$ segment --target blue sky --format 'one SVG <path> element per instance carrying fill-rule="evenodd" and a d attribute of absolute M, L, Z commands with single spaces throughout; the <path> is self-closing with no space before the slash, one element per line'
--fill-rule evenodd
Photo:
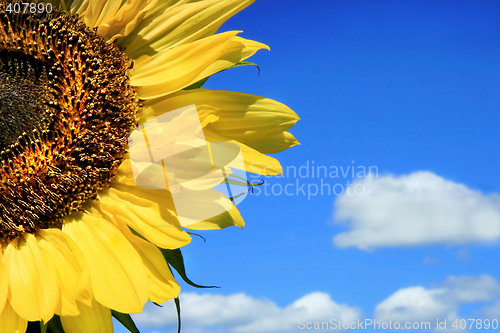
<path fill-rule="evenodd" d="M 287 104 L 302 118 L 291 131 L 302 144 L 277 155 L 284 168 L 318 165 L 329 167 L 376 167 L 378 174 L 371 178 L 355 180 L 367 191 L 362 196 L 307 195 L 307 187 L 324 183 L 342 186 L 353 181 L 351 176 L 312 178 L 264 178 L 269 192 L 276 183 L 275 192 L 289 184 L 293 195 L 260 194 L 247 197 L 238 207 L 247 223 L 244 230 L 234 227 L 219 231 L 201 232 L 207 242 L 195 238 L 183 251 L 189 276 L 196 283 L 221 286 L 220 290 L 198 290 L 181 283 L 184 297 L 186 332 L 243 332 L 248 322 L 256 325 L 250 332 L 302 332 L 297 327 L 301 309 L 311 309 L 310 321 L 344 318 L 411 320 L 429 319 L 450 320 L 465 318 L 500 319 L 500 270 L 499 266 L 500 186 L 499 104 L 500 76 L 500 4 L 495 1 L 396 1 L 321 0 L 310 1 L 260 0 L 228 21 L 220 30 L 243 30 L 241 36 L 268 44 L 272 52 L 261 51 L 250 59 L 261 67 L 261 74 L 253 67 L 238 68 L 212 76 L 204 87 L 212 89 L 241 91 L 271 98 Z M 174 332 L 175 312 L 155 313 L 149 306 L 146 315 L 135 317 L 142 332 Z M 198 313 L 200 320 L 194 323 L 187 307 L 191 303 L 228 311 L 237 304 L 243 304 L 238 316 L 211 316 L 212 322 Z M 260 308 L 277 315 L 264 326 Z M 293 310 L 289 306 L 307 295 L 306 307 Z M 148 324 L 147 313 L 164 318 L 157 326 Z M 296 191 L 297 181 L 305 185 L 305 195 Z M 312 305 L 324 301 L 324 315 Z M 294 328 L 277 325 L 295 319 Z"/>

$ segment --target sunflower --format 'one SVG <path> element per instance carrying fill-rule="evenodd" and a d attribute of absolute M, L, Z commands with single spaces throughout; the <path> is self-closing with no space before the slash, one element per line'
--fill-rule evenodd
<path fill-rule="evenodd" d="M 148 188 L 137 183 L 129 140 L 134 130 L 144 129 L 145 124 L 173 110 L 195 105 L 204 137 L 209 144 L 231 143 L 242 156 L 242 169 L 263 175 L 281 173 L 280 162 L 265 154 L 279 152 L 299 143 L 288 131 L 299 118 L 285 105 L 263 97 L 228 91 L 214 91 L 201 88 L 205 80 L 215 73 L 237 66 L 260 49 L 269 49 L 266 45 L 239 37 L 237 31 L 215 33 L 226 20 L 249 5 L 254 0 L 55 0 L 24 5 L 21 1 L 1 1 L 0 6 L 0 223 L 0 333 L 25 332 L 29 321 L 47 323 L 57 314 L 66 332 L 112 332 L 111 310 L 127 314 L 141 312 L 146 301 L 163 302 L 178 296 L 180 289 L 162 253 L 162 249 L 178 249 L 192 240 L 185 228 L 197 230 L 218 229 L 234 225 L 243 227 L 244 222 L 230 198 L 214 193 L 186 197 L 184 203 L 191 210 L 209 210 L 216 206 L 223 206 L 222 213 L 199 220 L 180 217 L 170 181 L 164 188 Z M 165 141 L 179 142 L 174 130 L 165 134 Z M 180 183 L 182 177 L 175 173 L 166 177 Z"/>

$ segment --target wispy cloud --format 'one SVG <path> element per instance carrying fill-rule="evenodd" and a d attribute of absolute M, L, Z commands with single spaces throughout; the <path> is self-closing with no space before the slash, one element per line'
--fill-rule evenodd
<path fill-rule="evenodd" d="M 183 293 L 180 297 L 181 302 L 183 333 L 211 332 L 240 333 L 251 332 L 255 333 L 274 332 L 302 332 L 299 328 L 299 322 L 328 322 L 333 319 L 344 321 L 354 321 L 361 317 L 361 311 L 357 308 L 334 302 L 328 294 L 320 292 L 313 292 L 297 300 L 288 306 L 281 308 L 271 301 L 267 299 L 254 298 L 242 293 L 225 296 L 221 295 L 188 293 Z M 152 328 L 169 327 L 173 332 L 173 327 L 177 325 L 176 311 L 173 303 L 169 302 L 162 308 L 151 305 L 147 305 L 143 313 L 134 315 L 134 319 L 139 326 Z"/>
<path fill-rule="evenodd" d="M 350 230 L 340 233 L 334 237 L 334 243 L 339 247 L 357 247 L 364 250 L 393 246 L 411 246 L 441 243 L 454 244 L 495 241 L 500 237 L 500 194 L 483 194 L 464 185 L 447 180 L 430 172 L 416 172 L 409 175 L 397 177 L 392 175 L 358 180 L 353 185 L 360 184 L 365 190 L 362 195 L 344 194 L 335 201 L 334 222 L 346 224 Z"/>

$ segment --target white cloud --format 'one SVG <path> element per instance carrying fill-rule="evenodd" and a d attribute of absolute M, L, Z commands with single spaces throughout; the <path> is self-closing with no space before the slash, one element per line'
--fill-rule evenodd
<path fill-rule="evenodd" d="M 477 276 L 469 276 L 471 277 L 463 276 L 458 277 L 452 276 L 450 277 L 444 282 L 443 287 L 447 290 L 446 297 L 449 301 L 459 303 L 492 302 L 500 293 L 500 285 L 494 278 L 488 275 L 481 275 Z"/>
<path fill-rule="evenodd" d="M 181 293 L 182 333 L 230 333 L 301 332 L 311 330 L 316 322 L 321 326 L 325 321 L 331 325 L 328 330 L 313 329 L 316 331 L 332 331 L 331 319 L 346 323 L 357 322 L 357 318 L 364 322 L 361 309 L 334 302 L 327 293 L 314 292 L 300 298 L 282 309 L 269 299 L 251 297 L 243 293 L 225 296 L 212 294 Z M 446 319 L 447 330 L 457 331 L 452 326 L 455 320 L 466 318 L 459 315 L 462 304 L 487 303 L 493 304 L 482 308 L 483 319 L 498 319 L 500 315 L 500 284 L 492 277 L 488 275 L 476 276 L 450 276 L 437 288 L 428 288 L 417 286 L 400 289 L 375 306 L 373 319 L 381 324 L 399 322 L 402 329 L 406 323 L 417 323 L 423 327 L 423 322 L 430 322 L 432 330 L 436 330 L 436 319 L 441 323 Z M 149 328 L 152 332 L 176 332 L 177 319 L 174 302 L 167 302 L 162 309 L 149 303 L 141 314 L 133 315 L 133 318 L 142 331 L 146 332 L 145 328 Z M 310 329 L 299 329 L 299 323 L 310 323 Z M 477 319 L 482 317 L 476 314 L 470 317 Z"/>
<path fill-rule="evenodd" d="M 380 321 L 389 321 L 389 320 L 401 322 L 430 321 L 433 323 L 438 319 L 446 319 L 452 312 L 449 305 L 442 302 L 441 298 L 446 291 L 445 289 L 432 289 L 428 290 L 420 286 L 401 289 L 394 293 L 388 298 L 376 306 L 375 313 L 375 318 Z"/>
<path fill-rule="evenodd" d="M 221 295 L 188 293 L 184 293 L 180 295 L 183 332 L 187 333 L 208 332 L 232 332 L 236 333 L 253 332 L 302 332 L 299 328 L 299 320 L 303 323 L 310 322 L 329 322 L 333 319 L 344 321 L 355 321 L 361 317 L 361 311 L 357 308 L 334 302 L 327 293 L 313 292 L 301 298 L 284 308 L 280 308 L 271 300 L 254 298 L 242 293 L 225 296 Z M 148 327 L 153 328 L 178 325 L 174 304 L 169 302 L 162 308 L 147 304 L 143 313 L 132 316 L 139 327 Z"/>
<path fill-rule="evenodd" d="M 335 201 L 334 222 L 346 224 L 351 230 L 341 233 L 334 237 L 334 243 L 341 248 L 355 246 L 364 250 L 392 246 L 409 246 L 438 243 L 458 244 L 462 243 L 492 241 L 500 238 L 500 194 L 485 194 L 471 189 L 464 185 L 446 180 L 430 172 L 416 172 L 409 175 L 398 177 L 390 175 L 377 178 L 367 178 L 356 181 L 352 186 L 356 186 L 357 193 L 362 193 L 361 188 L 365 190 L 362 195 L 355 195 L 353 190 L 346 192 Z"/>
<path fill-rule="evenodd" d="M 387 321 L 400 322 L 402 326 L 407 322 L 430 322 L 432 330 L 436 328 L 436 319 L 440 322 L 447 320 L 447 328 L 450 329 L 456 319 L 460 319 L 458 313 L 461 305 L 469 303 L 490 302 L 500 295 L 500 285 L 495 279 L 488 275 L 481 275 L 479 276 L 462 276 L 458 277 L 452 276 L 445 281 L 440 288 L 429 289 L 419 286 L 400 289 L 376 306 L 375 311 L 375 319 L 379 321 Z M 496 310 L 492 308 L 490 312 Z"/>

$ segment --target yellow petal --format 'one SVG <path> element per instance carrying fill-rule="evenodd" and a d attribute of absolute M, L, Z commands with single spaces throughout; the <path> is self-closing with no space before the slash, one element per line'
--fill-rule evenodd
<path fill-rule="evenodd" d="M 149 120 L 166 113 L 185 107 L 191 100 L 184 98 L 184 93 L 195 92 L 202 89 L 193 89 L 195 90 L 184 91 L 182 90 L 164 97 L 151 100 L 144 102 L 144 106 L 141 112 L 141 117 L 138 124 L 142 125 Z M 218 109 L 206 104 L 195 105 L 202 129 L 210 123 L 214 122 L 218 120 L 218 116 L 216 114 L 220 111 Z M 180 105 L 184 105 L 181 107 L 176 107 Z"/>
<path fill-rule="evenodd" d="M 147 10 L 144 16 L 140 21 L 140 24 L 133 29 L 135 34 L 139 31 L 141 31 L 146 27 L 151 26 L 151 22 L 164 13 L 174 7 L 180 6 L 186 3 L 195 2 L 200 0 L 160 0 L 155 2 L 152 7 Z M 134 1 L 142 1 L 140 0 L 131 0 Z"/>
<path fill-rule="evenodd" d="M 105 1 L 97 0 L 89 0 L 89 4 L 82 16 L 83 21 L 88 27 L 92 29 L 98 26 L 102 23 L 112 19 L 120 7 L 122 0 L 109 0 Z"/>
<path fill-rule="evenodd" d="M 237 208 L 233 204 L 233 207 L 227 211 L 223 213 L 211 218 L 201 222 L 191 224 L 186 226 L 186 228 L 197 230 L 208 230 L 221 229 L 232 226 L 237 226 L 243 228 L 245 224 L 243 219 L 240 213 Z"/>
<path fill-rule="evenodd" d="M 200 117 L 207 117 L 211 113 L 219 117 L 214 121 L 208 123 L 203 131 L 209 130 L 232 140 L 243 142 L 251 142 L 266 139 L 279 134 L 289 129 L 300 119 L 296 113 L 285 105 L 274 100 L 254 95 L 228 91 L 216 91 L 205 89 L 196 89 L 185 91 L 180 91 L 165 97 L 146 102 L 145 106 L 148 111 L 141 116 L 143 121 L 170 111 L 194 104 Z"/>
<path fill-rule="evenodd" d="M 158 248 L 152 244 L 133 234 L 132 233 L 125 224 L 118 222 L 117 226 L 129 240 L 136 250 L 140 255 L 147 273 L 149 281 L 150 301 L 161 303 L 168 301 L 170 299 L 178 297 L 180 290 L 180 288 L 177 282 L 173 276 L 163 256 Z"/>
<path fill-rule="evenodd" d="M 11 306 L 9 302 L 7 302 L 3 310 L 0 314 L 0 332 L 5 333 L 25 333 L 27 326 L 28 322 L 17 314 Z"/>
<path fill-rule="evenodd" d="M 211 131 L 230 139 L 245 143 L 265 139 L 281 133 L 291 128 L 300 118 L 289 108 L 283 104 L 269 99 L 252 95 L 233 92 L 217 92 L 215 101 L 205 102 L 221 110 L 217 114 L 218 120 L 207 125 L 204 131 Z"/>
<path fill-rule="evenodd" d="M 192 3 L 178 4 L 169 7 L 160 15 L 147 18 L 138 24 L 137 28 L 130 32 L 126 38 L 119 39 L 117 43 L 124 46 L 128 55 L 134 59 L 146 54 L 151 55 L 175 46 L 186 44 L 214 34 L 218 29 L 226 20 L 252 3 L 255 0 L 207 0 Z"/>
<path fill-rule="evenodd" d="M 250 142 L 246 142 L 246 145 L 262 153 L 268 154 L 271 153 L 277 153 L 299 144 L 298 140 L 290 133 L 285 131 L 285 132 L 279 134 L 268 138 L 257 141 Z"/>
<path fill-rule="evenodd" d="M 104 20 L 100 23 L 98 28 L 97 33 L 105 38 L 110 44 L 118 38 L 126 36 L 134 30 L 138 23 L 142 22 L 147 13 L 153 9 L 157 4 L 159 0 L 127 0 L 127 2 L 117 11 L 115 15 Z"/>
<path fill-rule="evenodd" d="M 94 299 L 92 302 L 91 306 L 82 303 L 78 303 L 78 307 L 80 310 L 80 315 L 76 316 L 65 316 L 61 317 L 61 321 L 63 328 L 66 333 L 113 333 L 112 317 L 110 309 L 100 304 Z"/>
<path fill-rule="evenodd" d="M 179 215 L 180 224 L 185 228 L 202 230 L 219 229 L 235 225 L 243 228 L 244 222 L 236 208 L 229 198 L 218 191 L 213 189 L 203 190 L 194 190 L 183 189 L 183 196 L 175 201 L 175 207 Z M 191 208 L 196 206 L 196 210 Z"/>
<path fill-rule="evenodd" d="M 149 86 L 164 82 L 168 82 L 174 80 L 164 76 L 170 72 L 175 75 L 175 79 L 182 79 L 183 76 L 190 75 L 189 82 L 193 81 L 197 76 L 201 72 L 209 65 L 217 59 L 219 55 L 236 35 L 239 31 L 229 31 L 211 36 L 195 42 L 180 46 L 176 48 L 166 50 L 150 57 L 144 56 L 137 60 L 135 66 L 130 72 L 131 80 L 131 84 L 135 86 Z M 183 79 L 185 83 L 187 79 Z"/>
<path fill-rule="evenodd" d="M 83 14 L 87 9 L 89 5 L 90 0 L 75 0 L 71 2 L 71 7 L 69 12 L 73 14 L 76 14 L 82 16 Z M 67 1 L 69 0 L 65 0 Z"/>
<path fill-rule="evenodd" d="M 235 37 L 237 32 L 232 31 L 219 34 L 201 39 L 192 43 L 165 50 L 151 57 L 144 56 L 143 59 L 138 59 L 130 73 L 131 77 L 131 84 L 136 87 L 141 98 L 146 100 L 163 96 L 175 92 L 219 71 L 223 70 L 252 55 L 259 49 L 268 48 L 264 44 Z"/>
<path fill-rule="evenodd" d="M 46 255 L 47 259 L 53 262 L 59 278 L 59 284 L 61 288 L 62 304 L 62 309 L 57 313 L 61 316 L 74 316 L 79 314 L 76 302 L 78 300 L 90 305 L 92 298 L 92 288 L 90 280 L 90 275 L 85 257 L 79 248 L 68 236 L 58 229 L 41 229 L 37 231 L 37 238 L 40 247 Z"/>
<path fill-rule="evenodd" d="M 53 5 L 53 8 L 61 8 L 65 11 L 69 12 L 73 14 L 79 13 L 81 15 L 85 10 L 88 6 L 88 0 L 52 0 L 48 1 L 44 1 Z"/>
<path fill-rule="evenodd" d="M 33 234 L 25 234 L 22 238 L 14 240 L 7 246 L 4 256 L 4 262 L 9 274 L 9 278 L 11 290 L 10 302 L 14 310 L 23 318 L 30 321 L 35 321 L 42 320 L 46 322 L 51 319 L 57 308 L 60 308 L 60 288 L 58 284 L 58 280 L 53 263 L 47 259 Z"/>
<path fill-rule="evenodd" d="M 94 294 L 97 301 L 105 306 L 124 313 L 139 313 L 148 298 L 147 278 L 140 257 L 125 236 L 113 225 L 101 217 L 97 216 L 90 216 L 95 212 L 89 212 L 89 214 L 75 213 L 67 217 L 63 227 L 63 232 L 70 236 L 82 251 L 88 262 Z"/>
<path fill-rule="evenodd" d="M 8 275 L 7 271 L 3 262 L 3 256 L 1 250 L 0 253 L 0 311 L 1 313 L 7 301 L 8 293 L 9 282 L 8 281 Z"/>
<path fill-rule="evenodd" d="M 124 222 L 150 241 L 159 247 L 172 249 L 178 247 L 166 247 L 158 244 L 157 238 L 160 232 L 165 231 L 164 227 L 158 228 L 158 218 L 143 219 L 137 219 L 137 215 L 130 213 L 135 210 L 134 206 L 149 205 L 153 204 L 162 216 L 171 215 L 182 212 L 178 220 L 179 226 L 198 230 L 219 229 L 235 225 L 241 227 L 245 224 L 238 211 L 230 200 L 221 193 L 215 190 L 194 191 L 183 189 L 185 194 L 180 200 L 176 200 L 175 205 L 169 190 L 147 189 L 136 186 L 130 165 L 130 160 L 125 160 L 120 167 L 117 178 L 112 183 L 112 187 L 109 191 L 119 197 L 135 204 L 123 209 L 117 208 L 113 209 L 107 206 L 107 202 L 102 196 L 100 204 L 105 213 L 116 219 Z M 198 207 L 194 211 L 192 207 Z M 135 197 L 130 193 L 134 193 Z"/>
<path fill-rule="evenodd" d="M 149 285 L 149 299 L 154 302 L 163 303 L 178 296 L 180 292 L 180 288 L 164 259 L 159 249 L 150 243 L 143 241 L 135 241 L 133 244 L 137 251 L 141 256 L 148 275 Z"/>
<path fill-rule="evenodd" d="M 230 142 L 238 145 L 241 150 L 244 162 L 245 171 L 262 175 L 277 175 L 282 173 L 282 168 L 278 160 L 270 156 L 263 154 L 256 150 L 250 147 L 243 143 L 234 140 L 230 140 L 211 131 L 205 131 L 206 139 L 215 142 Z"/>
<path fill-rule="evenodd" d="M 242 38 L 237 36 L 235 36 L 232 40 L 227 46 L 224 51 L 219 57 L 219 59 L 204 70 L 200 75 L 200 79 L 204 78 L 222 70 L 226 69 L 237 63 L 250 57 L 255 54 L 258 50 L 263 49 L 270 50 L 269 46 L 259 42 Z M 198 81 L 196 79 L 193 83 Z"/>
<path fill-rule="evenodd" d="M 99 192 L 100 206 L 103 212 L 124 223 L 142 235 L 154 244 L 160 247 L 168 249 L 174 249 L 186 245 L 191 241 L 191 237 L 182 229 L 179 223 L 174 209 L 171 204 L 172 200 L 169 192 L 165 190 L 149 190 L 134 186 L 120 185 L 118 180 L 113 183 L 113 187 L 106 191 Z"/>
<path fill-rule="evenodd" d="M 278 135 L 273 142 L 279 146 L 281 138 L 279 134 L 291 126 L 297 121 L 298 117 L 293 111 L 280 103 L 256 96 L 223 91 L 214 91 L 203 89 L 197 89 L 190 91 L 180 91 L 166 97 L 145 103 L 147 112 L 142 117 L 141 122 L 149 120 L 166 112 L 178 109 L 194 103 L 198 103 L 197 108 L 200 120 L 204 121 L 212 113 L 216 113 L 217 117 L 214 121 L 208 122 L 203 130 L 206 140 L 214 142 L 232 142 L 238 145 L 242 152 L 246 171 L 263 175 L 272 175 L 281 174 L 282 170 L 280 163 L 275 159 L 262 153 L 254 148 L 232 138 L 222 135 L 217 131 L 223 128 L 231 128 L 231 118 L 234 128 L 245 129 L 245 108 L 250 109 L 250 113 L 254 113 L 262 115 L 268 113 L 267 121 L 273 121 L 275 127 L 279 127 L 279 122 L 283 123 L 275 135 L 272 126 L 268 127 L 265 121 L 259 121 L 258 117 L 252 116 L 252 129 L 245 135 L 243 130 L 239 134 L 237 130 L 226 132 L 241 140 L 254 139 L 261 136 L 260 131 L 266 133 L 263 138 L 269 138 Z M 265 111 L 254 110 L 252 103 L 260 99 L 261 106 L 266 104 Z M 243 119 L 239 121 L 232 117 L 229 105 L 234 107 Z M 289 134 L 283 138 L 289 140 L 290 146 L 299 143 Z M 224 115 L 228 118 L 222 122 L 218 129 L 210 127 L 216 125 Z M 248 100 L 240 104 L 245 106 L 238 106 L 237 97 Z M 275 115 L 273 109 L 270 105 L 276 106 L 277 110 Z M 262 128 L 257 131 L 258 125 Z M 218 106 L 213 108 L 212 104 Z M 226 101 L 231 99 L 231 103 Z"/>

